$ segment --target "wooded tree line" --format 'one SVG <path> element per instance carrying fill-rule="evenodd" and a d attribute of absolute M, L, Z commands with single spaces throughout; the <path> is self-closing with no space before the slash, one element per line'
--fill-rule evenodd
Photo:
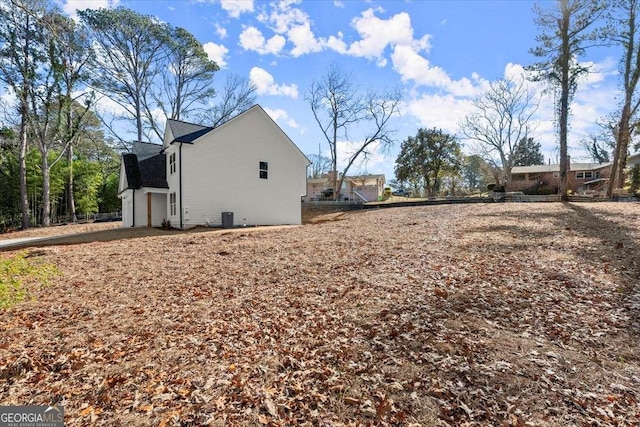
<path fill-rule="evenodd" d="M 0 227 L 28 227 L 32 224 L 49 225 L 52 217 L 75 220 L 75 214 L 117 209 L 119 204 L 112 198 L 117 190 L 118 152 L 130 149 L 131 140 L 150 141 L 161 139 L 166 118 L 188 120 L 210 126 L 220 125 L 255 102 L 255 87 L 245 78 L 230 74 L 219 90 L 214 88 L 214 76 L 219 68 L 207 55 L 201 43 L 188 31 L 124 8 L 78 11 L 79 21 L 66 17 L 52 0 L 0 0 L 0 81 L 6 94 L 0 106 L 0 175 L 2 194 L 0 201 Z"/>

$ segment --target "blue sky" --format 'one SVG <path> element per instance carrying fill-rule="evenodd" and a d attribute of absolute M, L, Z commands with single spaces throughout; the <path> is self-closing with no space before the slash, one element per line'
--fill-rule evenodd
<path fill-rule="evenodd" d="M 393 167 L 401 141 L 416 133 L 419 127 L 436 127 L 453 134 L 459 134 L 459 123 L 471 110 L 471 99 L 482 94 L 489 83 L 505 76 L 514 77 L 521 75 L 523 67 L 536 61 L 528 52 L 535 44 L 534 2 L 513 0 L 497 1 L 347 1 L 318 0 L 310 1 L 235 1 L 217 0 L 169 1 L 59 0 L 65 11 L 73 16 L 75 9 L 123 6 L 187 29 L 203 43 L 207 52 L 222 68 L 216 78 L 221 85 L 227 72 L 249 77 L 258 89 L 258 101 L 305 153 L 317 153 L 319 143 L 324 154 L 329 152 L 304 98 L 312 81 L 325 73 L 330 64 L 335 63 L 355 75 L 362 88 L 398 87 L 404 95 L 400 116 L 393 120 L 397 143 L 389 153 L 376 155 L 366 164 L 357 165 L 351 172 L 385 173 L 388 179 L 393 178 Z M 590 50 L 584 60 L 592 63 L 594 72 L 583 81 L 575 97 L 569 142 L 572 159 L 580 159 L 579 141 L 587 135 L 595 122 L 615 110 L 617 103 L 617 60 L 613 49 Z M 553 129 L 553 97 L 541 94 L 539 109 L 535 116 L 533 136 L 542 144 L 545 157 L 556 160 L 556 140 Z M 350 149 L 345 141 L 340 146 L 344 152 Z M 540 94 L 543 86 L 531 84 Z M 542 6 L 553 6 L 547 0 Z"/>

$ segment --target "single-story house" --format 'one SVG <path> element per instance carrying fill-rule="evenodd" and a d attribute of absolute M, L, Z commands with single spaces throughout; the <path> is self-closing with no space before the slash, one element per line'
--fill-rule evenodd
<path fill-rule="evenodd" d="M 568 172 L 568 189 L 577 194 L 592 191 L 604 191 L 608 182 L 611 170 L 611 162 L 605 163 L 570 163 Z M 548 165 L 518 166 L 512 168 L 512 182 L 508 189 L 510 191 L 522 191 L 534 188 L 544 188 L 557 189 L 560 182 L 560 164 L 550 164 Z"/>
<path fill-rule="evenodd" d="M 376 201 L 383 193 L 386 182 L 385 174 L 366 174 L 368 175 L 350 176 L 346 176 L 341 187 L 339 200 L 350 200 L 364 202 Z M 335 172 L 331 172 L 318 178 L 307 178 L 306 196 L 302 199 L 305 201 L 316 201 L 323 198 L 323 192 L 333 188 L 334 182 Z"/>
<path fill-rule="evenodd" d="M 163 144 L 135 143 L 132 153 L 122 155 L 119 188 L 119 196 L 122 200 L 123 227 L 157 227 L 168 221 L 171 227 L 183 229 L 201 225 L 215 226 L 301 224 L 300 198 L 305 195 L 306 169 L 310 162 L 294 143 L 258 104 L 218 127 L 212 128 L 170 119 L 166 123 Z"/>

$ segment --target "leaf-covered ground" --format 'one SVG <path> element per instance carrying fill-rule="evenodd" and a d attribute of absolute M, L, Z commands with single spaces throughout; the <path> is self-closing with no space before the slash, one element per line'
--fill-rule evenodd
<path fill-rule="evenodd" d="M 36 227 L 21 231 L 14 231 L 7 233 L 0 233 L 0 241 L 9 239 L 28 238 L 46 237 L 91 232 L 114 229 L 123 226 L 121 221 L 115 222 L 93 223 L 81 223 L 47 227 Z"/>
<path fill-rule="evenodd" d="M 64 403 L 67 426 L 94 425 L 115 426 L 372 425 L 625 426 L 640 425 L 640 205 L 629 203 L 570 204 L 550 203 L 449 205 L 372 210 L 331 217 L 339 220 L 283 229 L 182 234 L 32 250 L 32 255 L 57 265 L 62 273 L 45 289 L 32 289 L 36 299 L 0 313 L 0 405 Z"/>

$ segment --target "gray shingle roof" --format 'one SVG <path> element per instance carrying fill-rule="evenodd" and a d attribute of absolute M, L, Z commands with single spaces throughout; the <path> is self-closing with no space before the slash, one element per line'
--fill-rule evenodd
<path fill-rule="evenodd" d="M 544 165 L 522 166 L 516 166 L 512 168 L 512 174 L 521 173 L 534 173 L 555 172 L 559 172 L 560 168 L 559 164 L 553 164 L 549 165 Z M 610 163 L 571 163 L 569 170 L 572 171 L 587 171 L 599 169 L 610 165 Z"/>
<path fill-rule="evenodd" d="M 160 154 L 138 162 L 142 179 L 142 187 L 165 188 L 169 188 L 166 178 L 166 162 L 164 154 Z"/>
<path fill-rule="evenodd" d="M 138 189 L 142 187 L 161 188 L 169 188 L 166 178 L 166 172 L 165 155 L 161 154 L 139 161 L 136 154 L 123 154 L 123 162 L 127 179 L 128 189 Z"/>
<path fill-rule="evenodd" d="M 162 149 L 162 145 L 148 142 L 134 141 L 132 147 L 132 153 L 137 155 L 139 162 L 153 156 L 159 154 Z"/>
<path fill-rule="evenodd" d="M 213 128 L 180 121 L 172 119 L 167 119 L 167 125 L 169 127 L 174 138 L 173 142 L 193 143 L 193 141 L 214 129 Z"/>
<path fill-rule="evenodd" d="M 140 171 L 138 164 L 137 156 L 134 154 L 123 154 L 123 163 L 127 180 L 128 188 L 136 189 L 142 187 L 142 181 Z"/>

